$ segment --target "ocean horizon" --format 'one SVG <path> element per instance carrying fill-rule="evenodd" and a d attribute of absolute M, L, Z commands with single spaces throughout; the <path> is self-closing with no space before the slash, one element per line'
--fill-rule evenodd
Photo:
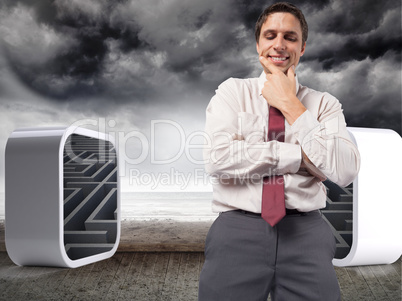
<path fill-rule="evenodd" d="M 153 191 L 127 192 L 123 191 L 120 196 L 121 204 L 121 220 L 165 220 L 188 221 L 209 221 L 215 219 L 217 215 L 211 211 L 212 192 L 168 191 Z M 5 220 L 5 195 L 3 191 L 0 195 L 0 219 Z"/>

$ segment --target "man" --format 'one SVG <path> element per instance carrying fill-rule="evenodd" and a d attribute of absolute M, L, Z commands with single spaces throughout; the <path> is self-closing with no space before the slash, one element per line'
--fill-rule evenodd
<path fill-rule="evenodd" d="M 245 79 L 229 79 L 219 86 L 206 111 L 206 131 L 213 142 L 204 151 L 207 172 L 212 176 L 214 193 L 212 205 L 214 211 L 220 213 L 210 230 L 206 239 L 205 262 L 200 276 L 199 291 L 199 301 L 267 300 L 269 292 L 273 301 L 280 300 L 340 300 L 340 290 L 332 263 L 336 248 L 335 239 L 328 224 L 322 218 L 319 209 L 324 208 L 326 203 L 326 191 L 322 181 L 326 178 L 344 187 L 352 182 L 359 170 L 360 158 L 356 147 L 351 141 L 339 101 L 327 93 L 318 92 L 299 84 L 295 69 L 306 48 L 307 24 L 301 11 L 289 3 L 277 3 L 264 10 L 256 24 L 256 45 L 263 71 L 259 78 Z M 272 221 L 269 215 L 275 216 L 276 220 Z M 266 205 L 274 201 L 276 205 Z M 279 125 L 282 119 L 282 131 Z M 272 131 L 272 137 L 266 137 Z"/>

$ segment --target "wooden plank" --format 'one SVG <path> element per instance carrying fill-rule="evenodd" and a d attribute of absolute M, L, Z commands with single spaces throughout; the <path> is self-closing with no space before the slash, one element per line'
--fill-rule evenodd
<path fill-rule="evenodd" d="M 387 293 L 391 300 L 401 300 L 401 258 L 399 258 L 399 260 L 394 263 L 390 265 L 383 265 L 377 266 L 381 269 L 385 276 L 388 281 L 387 282 Z"/>
<path fill-rule="evenodd" d="M 102 261 L 93 263 L 93 267 L 87 277 L 84 281 L 83 285 L 79 284 L 76 280 L 72 286 L 70 290 L 73 295 L 75 295 L 75 299 L 84 301 L 87 300 L 94 300 L 96 297 L 96 293 L 95 289 L 103 272 L 107 265 L 107 259 Z M 81 268 L 86 268 L 85 266 Z"/>
<path fill-rule="evenodd" d="M 45 300 L 61 300 L 60 297 L 58 289 L 61 284 L 67 275 L 70 269 L 66 268 L 56 268 L 54 272 L 50 273 L 49 272 L 48 279 L 44 281 L 45 285 L 44 286 L 43 291 L 46 297 Z"/>
<path fill-rule="evenodd" d="M 367 284 L 370 290 L 374 296 L 376 301 L 377 300 L 388 300 L 388 298 L 387 293 L 386 293 L 376 277 L 375 276 L 369 266 L 360 266 L 359 269 Z"/>
<path fill-rule="evenodd" d="M 165 279 L 162 291 L 160 295 L 160 301 L 171 301 L 175 300 L 174 295 L 176 288 L 179 273 L 181 257 L 182 257 L 182 253 L 171 253 L 169 257 L 167 268 L 165 275 Z"/>
<path fill-rule="evenodd" d="M 18 267 L 18 266 L 14 264 L 12 260 L 7 256 L 5 256 L 2 261 L 0 267 L 0 277 L 7 276 L 9 273 L 8 269 L 13 268 Z M 4 254 L 6 253 L 2 252 L 0 253 Z"/>
<path fill-rule="evenodd" d="M 30 280 L 24 283 L 24 288 L 21 287 L 20 290 L 25 290 L 23 297 L 22 296 L 23 300 L 46 299 L 47 295 L 47 291 L 48 289 L 46 285 L 50 278 L 55 276 L 55 272 L 59 271 L 61 269 L 49 267 L 38 267 L 34 269 L 30 275 Z"/>
<path fill-rule="evenodd" d="M 399 280 L 402 276 L 401 272 L 402 264 L 402 255 L 397 261 L 392 264 L 392 265 L 400 277 Z"/>
<path fill-rule="evenodd" d="M 176 288 L 175 294 L 176 300 L 181 301 L 189 301 L 193 300 L 196 301 L 198 297 L 198 284 L 199 276 L 198 272 L 199 268 L 200 255 L 196 253 L 187 253 L 182 256 L 180 264 L 179 275 Z"/>
<path fill-rule="evenodd" d="M 205 247 L 205 243 L 145 243 L 135 243 L 125 242 L 124 244 L 120 244 L 118 248 L 117 252 L 194 252 L 199 253 L 204 251 Z"/>
<path fill-rule="evenodd" d="M 205 261 L 205 256 L 203 252 L 201 253 L 200 254 L 200 261 L 199 270 L 199 274 L 200 274 Z"/>
<path fill-rule="evenodd" d="M 75 291 L 71 289 L 73 286 L 75 281 L 83 269 L 89 269 L 88 265 L 83 267 L 71 269 L 67 269 L 67 273 L 66 273 L 61 281 L 56 281 L 53 285 L 58 288 L 52 291 L 48 291 L 48 293 L 51 297 L 52 298 L 58 298 L 58 300 L 70 300 L 72 297 L 72 292 L 74 292 Z"/>
<path fill-rule="evenodd" d="M 81 299 L 86 292 L 87 290 L 87 283 L 93 276 L 92 272 L 94 269 L 96 265 L 96 263 L 92 263 L 78 268 L 79 272 L 76 278 L 72 282 L 70 287 L 68 290 L 68 294 L 76 299 Z"/>
<path fill-rule="evenodd" d="M 10 259 L 7 253 L 5 252 L 1 252 L 0 250 L 0 267 L 2 267 L 3 263 L 4 262 L 10 260 Z"/>
<path fill-rule="evenodd" d="M 380 265 L 376 265 L 374 266 L 369 266 L 369 267 L 377 279 L 380 284 L 382 288 L 385 292 L 389 300 L 400 300 L 401 298 L 400 282 L 399 280 L 399 285 L 389 279 Z"/>
<path fill-rule="evenodd" d="M 386 265 L 381 265 L 384 269 L 385 271 L 391 275 L 392 275 L 393 279 L 400 279 L 401 275 L 401 264 L 402 266 L 401 257 L 400 259 L 392 264 Z M 400 276 L 399 277 L 399 278 L 396 277 Z"/>
<path fill-rule="evenodd" d="M 119 293 L 118 300 L 132 300 L 136 290 L 137 282 L 139 280 L 143 263 L 145 257 L 145 253 L 136 253 L 130 266 L 130 268 L 127 274 L 127 277 L 123 285 L 122 285 Z"/>
<path fill-rule="evenodd" d="M 111 282 L 110 287 L 106 295 L 105 296 L 105 300 L 109 300 L 111 301 L 118 300 L 120 289 L 122 289 L 124 283 L 130 268 L 131 262 L 132 262 L 134 257 L 134 253 L 121 253 L 123 256 L 118 269 Z"/>
<path fill-rule="evenodd" d="M 153 256 L 149 260 L 151 264 L 149 265 L 144 264 L 143 269 L 141 275 L 141 281 L 137 282 L 138 289 L 137 292 L 136 300 L 147 300 L 152 301 L 159 300 L 162 291 L 169 259 L 169 254 L 158 253 L 156 254 L 148 254 Z"/>
<path fill-rule="evenodd" d="M 352 282 L 355 287 L 359 297 L 362 300 L 369 301 L 371 300 L 375 301 L 375 297 L 372 293 L 367 283 L 364 278 L 359 269 L 359 267 L 348 267 L 344 269 L 348 272 L 348 273 L 350 277 L 352 280 Z"/>
<path fill-rule="evenodd" d="M 200 274 L 199 269 L 201 258 L 200 253 L 190 253 L 188 259 L 188 263 L 186 272 L 188 281 L 187 282 L 186 289 L 190 290 L 189 297 L 190 295 L 194 301 L 198 300 L 198 290 L 199 278 Z M 183 296 L 183 300 L 185 300 L 184 298 Z"/>
<path fill-rule="evenodd" d="M 15 265 L 10 258 L 5 252 L 1 252 L 3 259 L 0 266 L 0 287 L 2 288 L 0 291 L 0 300 L 6 300 L 8 296 L 14 294 L 22 284 L 23 281 L 24 271 L 26 268 Z"/>
<path fill-rule="evenodd" d="M 36 297 L 32 294 L 30 285 L 33 280 L 35 280 L 36 274 L 38 269 L 43 269 L 39 267 L 28 267 L 24 269 L 24 272 L 20 274 L 22 277 L 18 279 L 19 287 L 15 290 L 14 294 L 10 292 L 13 300 L 32 300 Z M 8 298 L 11 296 L 7 296 Z"/>
<path fill-rule="evenodd" d="M 97 298 L 97 296 L 102 296 L 102 299 L 106 295 L 113 281 L 115 274 L 116 274 L 123 256 L 123 254 L 114 254 L 116 255 L 104 261 L 105 265 L 103 269 L 100 277 L 97 283 L 95 283 L 95 287 L 81 300 L 93 300 Z"/>
<path fill-rule="evenodd" d="M 131 300 L 164 301 L 197 300 L 199 275 L 205 259 L 203 253 L 189 253 L 117 253 L 112 258 L 75 269 L 32 267 L 20 267 L 15 265 L 5 253 L 0 253 L 2 260 L 0 264 L 0 300 Z M 389 265 L 367 266 L 340 268 L 335 268 L 341 289 L 343 301 L 354 300 L 401 300 L 400 258 L 396 263 Z"/>
<path fill-rule="evenodd" d="M 189 253 L 182 253 L 180 259 L 178 270 L 177 279 L 174 292 L 172 298 L 172 300 L 176 300 L 181 301 L 182 299 L 182 292 L 185 288 L 185 282 L 188 275 L 187 274 L 187 266 Z M 192 300 L 189 295 L 188 300 Z"/>
<path fill-rule="evenodd" d="M 147 253 L 145 256 L 140 276 L 136 284 L 135 296 L 133 296 L 133 300 L 147 300 L 152 301 L 156 300 L 158 296 L 157 285 L 155 269 L 158 255 L 155 253 Z"/>
<path fill-rule="evenodd" d="M 172 253 L 159 253 L 154 271 L 155 277 L 155 283 L 156 299 L 154 300 L 161 300 L 162 298 L 162 294 L 165 284 L 166 280 L 166 276 L 170 259 Z"/>
<path fill-rule="evenodd" d="M 22 267 L 13 265 L 8 267 L 4 269 L 4 273 L 2 273 L 0 283 L 2 288 L 3 288 L 0 292 L 0 300 L 5 300 L 9 299 L 14 296 L 14 295 L 22 285 L 26 278 L 29 274 L 29 270 L 33 268 L 26 267 Z"/>
<path fill-rule="evenodd" d="M 341 293 L 341 299 L 344 300 L 359 300 L 358 297 L 358 291 L 357 291 L 352 279 L 346 269 L 347 268 L 335 267 L 335 270 L 339 284 Z"/>
<path fill-rule="evenodd" d="M 6 252 L 5 237 L 5 223 L 4 219 L 1 219 L 0 222 L 0 252 Z"/>

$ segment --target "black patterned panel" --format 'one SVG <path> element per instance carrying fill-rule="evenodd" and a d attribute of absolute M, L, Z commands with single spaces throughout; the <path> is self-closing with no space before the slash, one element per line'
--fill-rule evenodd
<path fill-rule="evenodd" d="M 114 247 L 117 235 L 117 164 L 116 151 L 111 142 L 74 134 L 68 138 L 65 145 L 63 158 L 64 164 L 64 241 L 66 252 L 70 259 L 74 260 L 109 251 Z"/>
<path fill-rule="evenodd" d="M 350 251 L 352 245 L 353 227 L 353 184 L 351 184 L 347 187 L 341 187 L 328 180 L 323 183 L 327 189 L 327 197 L 326 208 L 322 210 L 324 220 L 326 220 L 330 226 L 336 239 L 337 246 L 335 258 L 340 259 L 344 258 Z"/>

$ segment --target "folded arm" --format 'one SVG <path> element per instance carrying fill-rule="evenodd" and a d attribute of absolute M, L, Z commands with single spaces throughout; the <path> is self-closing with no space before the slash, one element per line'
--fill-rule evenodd
<path fill-rule="evenodd" d="M 261 116 L 242 112 L 237 99 L 236 86 L 233 79 L 229 79 L 219 87 L 207 108 L 206 113 L 206 125 L 205 130 L 210 140 L 210 145 L 204 149 L 204 159 L 206 163 L 206 171 L 211 174 L 233 178 L 242 178 L 261 177 L 276 174 L 296 173 L 299 169 L 301 161 L 301 149 L 299 145 L 275 141 L 265 142 L 266 132 L 266 122 Z"/>
<path fill-rule="evenodd" d="M 360 155 L 356 146 L 352 141 L 346 127 L 346 123 L 342 112 L 341 105 L 335 97 L 325 93 L 323 97 L 327 98 L 321 102 L 327 107 L 322 111 L 317 120 L 309 111 L 304 112 L 294 123 L 291 128 L 303 151 L 303 161 L 302 168 L 306 165 L 310 168 L 309 173 L 318 173 L 316 176 L 322 180 L 326 178 L 341 186 L 346 186 L 352 182 L 357 175 L 360 167 Z"/>

